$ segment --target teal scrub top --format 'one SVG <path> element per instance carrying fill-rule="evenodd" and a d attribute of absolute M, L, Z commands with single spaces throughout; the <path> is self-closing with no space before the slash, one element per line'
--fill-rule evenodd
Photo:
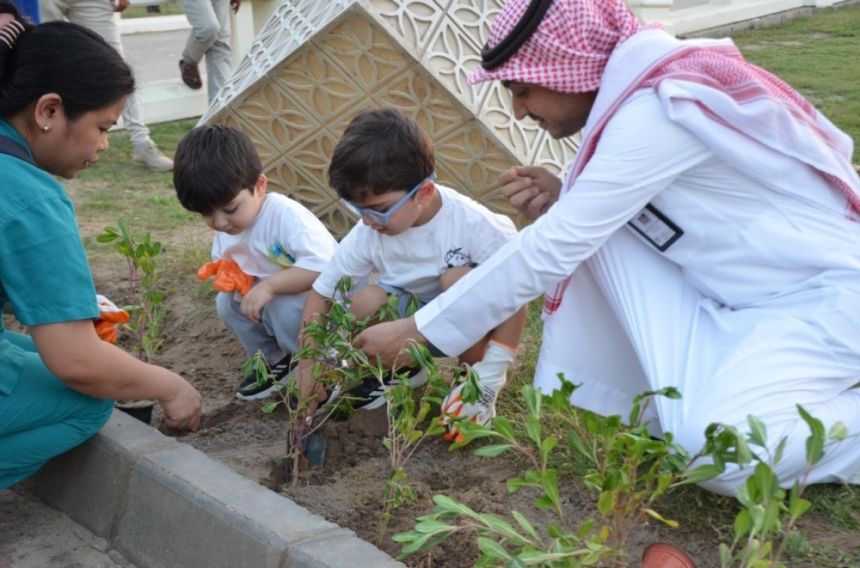
<path fill-rule="evenodd" d="M 27 326 L 97 318 L 99 313 L 95 297 L 95 287 L 78 229 L 73 206 L 64 189 L 50 174 L 20 159 L 0 153 L 0 312 L 10 303 L 18 321 Z M 18 380 L 24 352 L 3 338 L 3 324 L 0 318 L 0 396 L 8 395 Z M 0 136 L 11 138 L 27 148 L 25 140 L 6 120 L 0 119 Z"/>

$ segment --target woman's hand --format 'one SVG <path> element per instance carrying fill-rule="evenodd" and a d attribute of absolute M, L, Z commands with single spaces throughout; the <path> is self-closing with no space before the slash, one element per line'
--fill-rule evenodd
<path fill-rule="evenodd" d="M 391 322 L 385 322 L 370 327 L 359 334 L 354 341 L 354 345 L 366 353 L 372 361 L 378 355 L 385 366 L 392 368 L 396 365 L 401 366 L 406 363 L 409 358 L 402 350 L 409 346 L 411 340 L 424 345 L 428 343 L 425 337 L 418 332 L 413 316 Z"/>
<path fill-rule="evenodd" d="M 158 400 L 163 410 L 165 423 L 172 428 L 196 431 L 200 424 L 202 417 L 202 396 L 195 388 L 176 374 L 175 390 L 170 397 Z"/>
<path fill-rule="evenodd" d="M 542 167 L 529 167 L 515 166 L 502 173 L 498 179 L 499 188 L 501 193 L 518 211 L 529 219 L 534 220 L 543 214 L 557 201 L 561 186 L 561 180 Z"/>

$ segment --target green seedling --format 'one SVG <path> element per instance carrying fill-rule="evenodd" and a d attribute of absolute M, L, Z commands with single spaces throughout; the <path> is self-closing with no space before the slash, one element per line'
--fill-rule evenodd
<path fill-rule="evenodd" d="M 416 396 L 407 372 L 395 373 L 394 385 L 383 385 L 387 412 L 388 433 L 382 443 L 389 453 L 389 475 L 383 489 L 383 509 L 378 527 L 378 543 L 384 538 L 393 511 L 407 502 L 416 502 L 418 493 L 407 483 L 408 477 L 405 466 L 423 442 L 429 438 L 441 435 L 446 430 L 438 418 L 441 402 L 449 389 L 428 349 L 422 345 L 412 344 L 407 349 L 408 356 L 427 374 L 427 381 L 420 396 Z M 382 383 L 384 369 L 378 368 L 378 378 Z"/>
<path fill-rule="evenodd" d="M 124 326 L 132 332 L 135 340 L 131 350 L 139 359 L 150 362 L 165 340 L 161 334 L 161 325 L 166 314 L 164 305 L 165 293 L 158 288 L 158 258 L 162 251 L 161 243 L 152 239 L 148 232 L 140 238 L 134 235 L 124 220 L 120 219 L 115 227 L 106 227 L 103 233 L 95 237 L 98 243 L 113 243 L 115 249 L 126 258 L 128 269 L 129 297 L 131 303 L 123 308 L 130 313 L 130 321 Z"/>
<path fill-rule="evenodd" d="M 641 418 L 645 405 L 653 396 L 680 397 L 674 389 L 645 393 L 635 400 L 626 426 L 618 415 L 606 418 L 575 410 L 569 402 L 576 386 L 561 377 L 561 388 L 549 395 L 542 395 L 530 385 L 521 391 L 528 411 L 524 424 L 526 433 L 521 433 L 505 417 L 496 417 L 490 428 L 462 420 L 458 425 L 465 438 L 455 448 L 485 437 L 490 442 L 474 451 L 478 455 L 490 458 L 508 454 L 516 455 L 530 466 L 525 475 L 507 480 L 507 489 L 512 493 L 526 487 L 536 490 L 535 506 L 555 517 L 541 534 L 520 512 L 512 511 L 510 519 L 475 511 L 445 496 L 438 495 L 433 499 L 437 506 L 431 514 L 420 517 L 413 530 L 395 536 L 395 541 L 403 543 L 402 557 L 435 546 L 457 532 L 475 532 L 480 553 L 479 566 L 511 565 L 590 566 L 598 563 L 625 565 L 624 546 L 630 525 L 649 517 L 672 526 L 677 524 L 656 512 L 654 502 L 671 487 L 688 482 L 686 469 L 691 460 L 669 435 L 663 440 L 653 439 Z M 586 485 L 595 492 L 598 516 L 573 527 L 566 516 L 560 495 L 557 470 L 551 465 L 551 456 L 560 444 L 585 457 L 589 465 L 585 478 Z M 550 417 L 562 421 L 566 435 L 561 439 L 543 433 L 542 420 Z M 696 469 L 699 480 L 718 473 Z"/>
<path fill-rule="evenodd" d="M 748 416 L 749 431 L 745 436 L 734 427 L 716 424 L 709 427 L 706 436 L 713 455 L 730 457 L 730 461 L 744 468 L 754 464 L 751 475 L 735 494 L 741 508 L 734 521 L 732 544 L 720 544 L 719 554 L 722 567 L 754 568 L 787 566 L 782 559 L 786 549 L 797 535 L 796 526 L 797 520 L 810 509 L 812 503 L 803 497 L 808 476 L 825 454 L 825 447 L 847 439 L 848 433 L 844 423 L 836 422 L 826 433 L 822 422 L 808 413 L 802 406 L 797 405 L 798 412 L 811 431 L 805 445 L 806 468 L 803 475 L 787 490 L 781 486 L 774 471 L 783 459 L 787 438 L 783 437 L 771 452 L 765 425 L 756 416 Z"/>

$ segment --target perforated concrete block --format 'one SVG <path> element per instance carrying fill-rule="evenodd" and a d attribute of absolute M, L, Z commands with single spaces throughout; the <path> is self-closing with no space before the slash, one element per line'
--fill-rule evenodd
<path fill-rule="evenodd" d="M 558 173 L 577 151 L 574 140 L 555 141 L 533 123 L 514 120 L 507 90 L 496 83 L 467 84 L 468 74 L 479 64 L 481 46 L 504 0 L 285 0 L 265 25 L 248 53 L 200 123 L 231 123 L 248 134 L 258 148 L 271 188 L 295 198 L 317 214 L 337 236 L 342 236 L 355 221 L 328 186 L 327 171 L 332 151 L 349 120 L 361 109 L 394 106 L 415 119 L 435 140 L 438 180 L 516 219 L 514 211 L 498 195 L 495 184 L 499 174 L 511 165 L 539 163 Z"/>

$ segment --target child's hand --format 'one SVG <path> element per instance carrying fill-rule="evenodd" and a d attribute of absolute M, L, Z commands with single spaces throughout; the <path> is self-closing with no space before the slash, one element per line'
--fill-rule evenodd
<path fill-rule="evenodd" d="M 536 219 L 547 211 L 551 205 L 557 201 L 561 186 L 561 180 L 542 167 L 527 167 L 515 166 L 500 174 L 498 181 L 500 193 L 522 214 L 532 220 Z"/>
<path fill-rule="evenodd" d="M 264 280 L 258 283 L 254 286 L 243 296 L 240 308 L 241 313 L 250 320 L 259 323 L 261 312 L 264 306 L 274 298 L 275 294 L 270 285 Z"/>
<path fill-rule="evenodd" d="M 427 344 L 426 338 L 417 330 L 414 317 L 409 317 L 390 322 L 385 322 L 369 327 L 360 333 L 353 342 L 356 348 L 360 349 L 374 361 L 377 355 L 385 366 L 392 367 L 396 364 L 405 365 L 411 364 L 411 358 L 403 352 L 412 340 L 423 345 Z"/>

